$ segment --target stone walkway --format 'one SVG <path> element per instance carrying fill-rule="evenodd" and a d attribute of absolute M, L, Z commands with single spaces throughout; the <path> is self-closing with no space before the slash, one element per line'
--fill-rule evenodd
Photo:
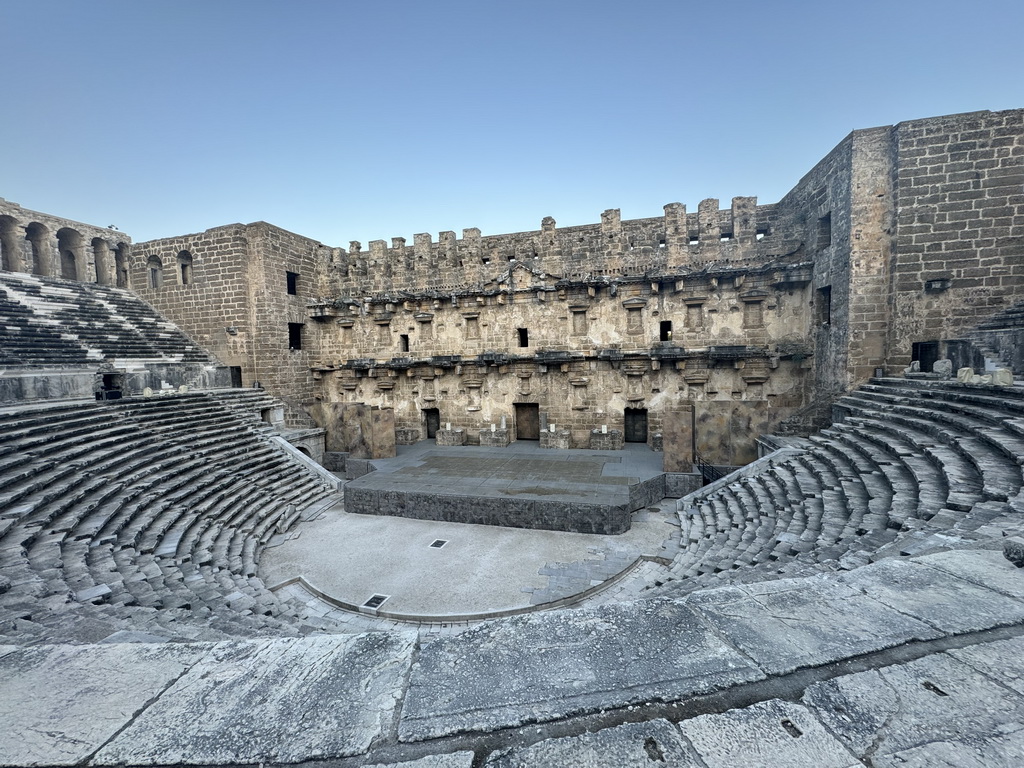
<path fill-rule="evenodd" d="M 587 766 L 606 768 L 637 766 L 852 768 L 859 766 L 1020 766 L 1024 753 L 1024 574 L 997 552 L 976 550 L 887 560 L 844 573 L 705 590 L 682 600 L 665 599 L 505 618 L 420 646 L 411 632 L 199 643 L 0 646 L 0 766 L 72 766 L 241 764 L 330 761 L 331 766 Z"/>

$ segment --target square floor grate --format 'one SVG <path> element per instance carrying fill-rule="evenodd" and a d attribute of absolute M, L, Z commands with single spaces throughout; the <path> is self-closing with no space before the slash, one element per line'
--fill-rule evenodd
<path fill-rule="evenodd" d="M 436 539 L 429 545 L 431 548 L 435 548 L 439 549 L 445 546 L 449 542 L 446 540 Z"/>
<path fill-rule="evenodd" d="M 380 607 L 390 596 L 386 595 L 375 594 L 363 604 L 363 607 L 374 608 Z"/>

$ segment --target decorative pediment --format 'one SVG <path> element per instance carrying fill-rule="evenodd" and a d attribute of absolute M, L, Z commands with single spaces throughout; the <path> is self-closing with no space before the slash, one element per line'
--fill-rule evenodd
<path fill-rule="evenodd" d="M 536 269 L 523 262 L 513 260 L 505 271 L 484 287 L 510 291 L 533 290 L 542 289 L 555 290 L 555 284 L 562 279 L 558 276 L 549 274 L 540 269 Z"/>

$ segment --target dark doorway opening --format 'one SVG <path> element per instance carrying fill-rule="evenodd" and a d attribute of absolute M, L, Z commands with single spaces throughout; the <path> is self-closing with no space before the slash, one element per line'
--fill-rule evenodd
<path fill-rule="evenodd" d="M 100 389 L 96 394 L 96 399 L 101 400 L 112 400 L 122 398 L 122 392 L 124 384 L 124 375 L 117 373 L 106 373 L 101 375 Z"/>
<path fill-rule="evenodd" d="M 427 439 L 434 439 L 440 428 L 440 416 L 439 409 L 435 408 L 429 408 L 422 411 L 425 421 Z"/>
<path fill-rule="evenodd" d="M 672 321 L 660 321 L 660 341 L 672 341 Z"/>
<path fill-rule="evenodd" d="M 917 342 L 913 343 L 912 354 L 912 359 L 920 362 L 920 372 L 932 372 L 934 363 L 939 359 L 939 341 L 929 341 L 927 342 Z"/>
<path fill-rule="evenodd" d="M 624 441 L 634 443 L 646 443 L 648 439 L 648 413 L 647 409 L 635 409 L 625 408 L 624 435 Z"/>
<path fill-rule="evenodd" d="M 242 370 L 240 366 L 232 366 L 229 368 L 231 380 L 231 386 L 234 388 L 242 388 Z"/>
<path fill-rule="evenodd" d="M 515 403 L 516 437 L 519 440 L 539 440 L 540 430 L 539 404 L 531 403 Z"/>

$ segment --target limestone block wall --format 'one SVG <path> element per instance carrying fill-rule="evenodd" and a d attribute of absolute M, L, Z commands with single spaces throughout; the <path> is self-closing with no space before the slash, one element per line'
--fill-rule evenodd
<path fill-rule="evenodd" d="M 249 343 L 253 333 L 252 314 L 249 307 L 250 289 L 250 270 L 245 229 L 242 225 L 234 224 L 187 235 L 138 243 L 133 246 L 130 262 L 129 280 L 132 290 L 181 328 L 195 341 L 228 366 L 241 367 L 244 376 L 243 383 L 248 386 L 252 383 L 253 362 Z M 189 266 L 183 279 L 182 265 Z"/>
<path fill-rule="evenodd" d="M 707 263 L 723 261 L 762 261 L 785 250 L 777 238 L 771 238 L 776 229 L 775 205 L 758 206 L 754 197 L 736 197 L 728 209 L 720 210 L 718 199 L 702 200 L 696 212 L 688 213 L 684 204 L 669 203 L 662 217 L 622 221 L 617 208 L 601 213 L 601 223 L 559 228 L 552 217 L 543 219 L 540 230 L 483 237 L 477 228 L 464 229 L 459 239 L 453 231 L 441 232 L 436 243 L 429 233 L 416 234 L 411 245 L 402 237 L 392 238 L 390 246 L 383 240 L 370 241 L 367 249 L 354 240 L 347 249 L 335 249 L 332 255 L 336 296 L 358 297 L 377 293 L 430 292 L 442 296 L 461 289 L 487 286 L 512 262 L 527 265 L 551 275 L 574 280 L 644 274 L 651 270 L 698 269 Z"/>
<path fill-rule="evenodd" d="M 311 349 L 318 347 L 317 328 L 309 325 L 306 304 L 323 290 L 323 279 L 331 259 L 331 251 L 315 241 L 260 221 L 249 225 L 233 224 L 190 235 L 139 243 L 133 248 L 131 277 L 133 289 L 205 347 L 216 354 L 226 365 L 239 368 L 243 387 L 258 382 L 289 405 L 285 420 L 291 425 L 305 425 L 304 408 L 312 399 Z"/>
<path fill-rule="evenodd" d="M 130 251 L 131 238 L 115 229 L 98 227 L 23 208 L 19 205 L 0 198 L 0 269 L 127 288 L 127 263 Z"/>
<path fill-rule="evenodd" d="M 890 367 L 899 368 L 910 362 L 913 342 L 964 338 L 970 329 L 1020 298 L 1024 290 L 1024 109 L 999 112 L 981 112 L 904 122 L 894 127 L 892 140 L 896 226 L 893 236 L 895 254 L 894 301 L 890 333 Z"/>

